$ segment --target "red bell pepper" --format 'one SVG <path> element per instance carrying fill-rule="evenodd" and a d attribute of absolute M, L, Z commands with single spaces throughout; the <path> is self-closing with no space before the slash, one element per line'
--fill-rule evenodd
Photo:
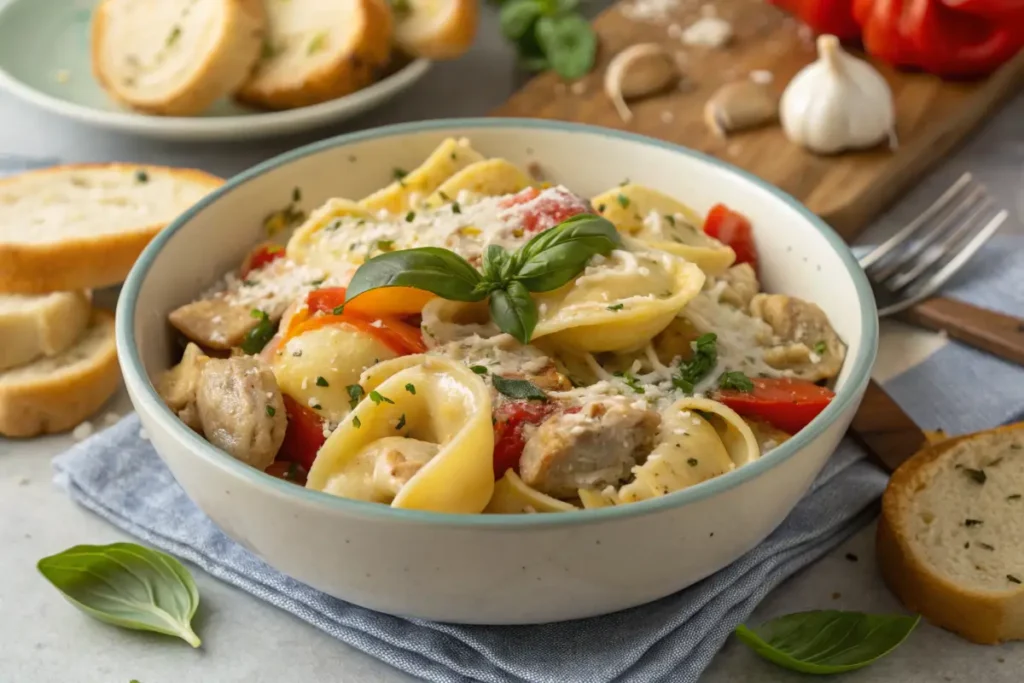
<path fill-rule="evenodd" d="M 852 0 L 771 0 L 773 4 L 791 13 L 801 20 L 816 33 L 834 35 L 841 40 L 848 41 L 856 41 L 860 36 L 860 27 L 854 18 L 852 10 Z"/>
<path fill-rule="evenodd" d="M 251 272 L 262 268 L 272 262 L 285 256 L 285 250 L 282 246 L 270 243 L 263 243 L 254 248 L 243 263 L 241 270 L 241 275 L 243 279 Z"/>
<path fill-rule="evenodd" d="M 732 389 L 723 389 L 716 392 L 714 397 L 741 415 L 761 419 L 789 434 L 795 434 L 813 420 L 831 402 L 835 395 L 832 391 L 807 381 L 787 378 L 751 378 L 754 388 L 751 392 Z"/>
<path fill-rule="evenodd" d="M 736 264 L 748 263 L 757 271 L 758 258 L 754 242 L 752 225 L 749 220 L 741 213 L 734 211 L 722 204 L 717 204 L 710 209 L 703 227 L 705 234 L 720 241 L 733 249 L 736 255 Z"/>
<path fill-rule="evenodd" d="M 862 28 L 862 40 L 868 53 L 898 67 L 919 68 L 937 75 L 951 77 L 979 76 L 991 72 L 1017 54 L 1024 45 L 1024 10 L 1021 0 L 878 0 L 853 0 L 853 14 Z"/>

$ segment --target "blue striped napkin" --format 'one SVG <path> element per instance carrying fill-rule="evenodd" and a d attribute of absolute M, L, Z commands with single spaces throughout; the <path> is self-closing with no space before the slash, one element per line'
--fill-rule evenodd
<path fill-rule="evenodd" d="M 147 442 L 140 438 L 138 419 L 133 415 L 55 459 L 58 481 L 75 501 L 149 544 L 175 554 L 215 576 L 285 610 L 345 642 L 401 670 L 437 683 L 489 682 L 576 683 L 696 681 L 734 627 L 746 619 L 760 600 L 785 578 L 822 556 L 871 520 L 888 477 L 865 459 L 862 451 L 848 440 L 841 445 L 809 492 L 782 525 L 758 547 L 722 571 L 681 592 L 642 607 L 588 620 L 528 627 L 459 626 L 383 615 L 331 598 L 281 574 L 229 539 L 189 500 Z M 954 343 L 947 343 L 920 363 L 885 382 L 886 389 L 923 426 L 955 433 L 976 430 L 1020 418 L 1024 410 L 1024 369 Z M 945 294 L 1024 317 L 1024 249 L 988 248 Z"/>

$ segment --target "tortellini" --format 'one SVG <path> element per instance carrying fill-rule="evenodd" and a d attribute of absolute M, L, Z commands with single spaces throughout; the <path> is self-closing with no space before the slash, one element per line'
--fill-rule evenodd
<path fill-rule="evenodd" d="M 514 470 L 508 470 L 502 478 L 496 482 L 493 495 L 485 510 L 486 513 L 501 514 L 536 513 L 569 511 L 577 509 L 574 505 L 547 495 L 536 490 L 526 484 Z"/>
<path fill-rule="evenodd" d="M 705 277 L 699 268 L 683 259 L 661 251 L 646 249 L 638 242 L 626 239 L 625 248 L 613 251 L 607 258 L 596 257 L 580 276 L 562 288 L 535 296 L 540 317 L 533 338 L 573 350 L 590 352 L 629 351 L 644 347 L 653 337 L 663 330 L 702 288 Z"/>
<path fill-rule="evenodd" d="M 708 275 L 717 275 L 728 269 L 735 261 L 736 255 L 731 248 L 708 236 L 702 230 L 703 219 L 691 208 L 675 199 L 650 188 L 633 184 L 627 184 L 593 198 L 592 203 L 600 214 L 612 222 L 622 232 L 645 242 L 656 248 L 675 254 L 695 263 Z"/>
<path fill-rule="evenodd" d="M 657 444 L 644 463 L 633 468 L 634 479 L 617 490 L 610 487 L 601 491 L 579 490 L 579 496 L 585 508 L 593 508 L 639 501 L 662 496 L 695 485 L 749 463 L 760 457 L 760 447 L 751 429 L 741 417 L 725 405 L 705 398 L 689 397 L 676 401 L 662 412 L 662 427 Z"/>
<path fill-rule="evenodd" d="M 322 446 L 307 478 L 307 488 L 355 499 L 385 503 L 392 507 L 453 513 L 481 513 L 490 501 L 494 488 L 492 457 L 494 439 L 491 422 L 492 405 L 489 390 L 480 377 L 463 365 L 438 356 L 405 356 L 379 364 L 363 375 L 361 384 L 367 395 Z"/>
<path fill-rule="evenodd" d="M 385 211 L 396 214 L 410 210 L 420 201 L 436 191 L 445 181 L 471 164 L 483 161 L 484 157 L 465 142 L 449 138 L 444 141 L 419 167 L 399 178 L 386 187 L 359 201 L 360 206 L 369 211 Z"/>
<path fill-rule="evenodd" d="M 463 193 L 478 196 L 498 196 L 517 193 L 533 184 L 530 178 L 517 166 L 503 159 L 496 158 L 476 162 L 464 168 L 447 179 L 425 202 L 425 207 L 434 208 L 448 203 Z"/>
<path fill-rule="evenodd" d="M 361 372 L 378 361 L 392 359 L 398 354 L 375 336 L 346 323 L 336 323 L 307 331 L 290 339 L 279 348 L 272 358 L 272 368 L 281 390 L 303 405 L 311 408 L 324 418 L 334 422 L 340 421 L 350 410 L 350 399 L 345 387 L 358 383 Z"/>
<path fill-rule="evenodd" d="M 330 240 L 331 232 L 341 219 L 371 220 L 373 215 L 351 200 L 336 198 L 330 200 L 311 215 L 302 226 L 298 228 L 289 241 L 286 250 L 287 257 L 298 262 L 321 268 L 325 271 L 346 279 L 363 260 L 366 250 L 353 250 L 351 241 L 344 240 L 340 241 Z"/>

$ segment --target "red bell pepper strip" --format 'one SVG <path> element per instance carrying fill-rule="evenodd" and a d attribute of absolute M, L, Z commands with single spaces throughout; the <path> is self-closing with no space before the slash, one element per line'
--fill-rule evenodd
<path fill-rule="evenodd" d="M 296 463 L 307 470 L 311 468 L 319 450 L 326 440 L 323 431 L 323 422 L 319 415 L 311 409 L 302 405 L 287 395 L 282 395 L 287 415 L 288 422 L 284 440 L 278 454 L 278 459 Z"/>
<path fill-rule="evenodd" d="M 743 416 L 762 419 L 777 428 L 789 434 L 794 434 L 802 429 L 827 407 L 835 395 L 831 390 L 803 380 L 784 378 L 751 378 L 754 388 L 751 392 L 729 389 L 722 389 L 715 392 L 714 397 Z"/>
<path fill-rule="evenodd" d="M 748 263 L 757 271 L 758 258 L 754 242 L 752 226 L 750 222 L 744 215 L 734 211 L 722 204 L 717 204 L 711 208 L 704 224 L 704 233 L 722 242 L 733 249 L 736 254 L 736 263 Z"/>
<path fill-rule="evenodd" d="M 252 271 L 260 269 L 274 261 L 285 256 L 285 250 L 282 246 L 270 243 L 265 243 L 257 246 L 248 256 L 244 262 L 240 272 L 243 279 Z"/>

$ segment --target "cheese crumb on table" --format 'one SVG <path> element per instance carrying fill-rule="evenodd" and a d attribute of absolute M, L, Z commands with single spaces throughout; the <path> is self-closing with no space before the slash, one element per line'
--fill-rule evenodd
<path fill-rule="evenodd" d="M 95 430 L 93 424 L 87 420 L 76 426 L 72 433 L 72 438 L 76 441 L 81 441 L 86 439 L 92 435 Z"/>
<path fill-rule="evenodd" d="M 715 16 L 704 16 L 682 31 L 681 40 L 685 45 L 716 48 L 724 46 L 732 37 L 732 25 L 728 22 Z"/>

